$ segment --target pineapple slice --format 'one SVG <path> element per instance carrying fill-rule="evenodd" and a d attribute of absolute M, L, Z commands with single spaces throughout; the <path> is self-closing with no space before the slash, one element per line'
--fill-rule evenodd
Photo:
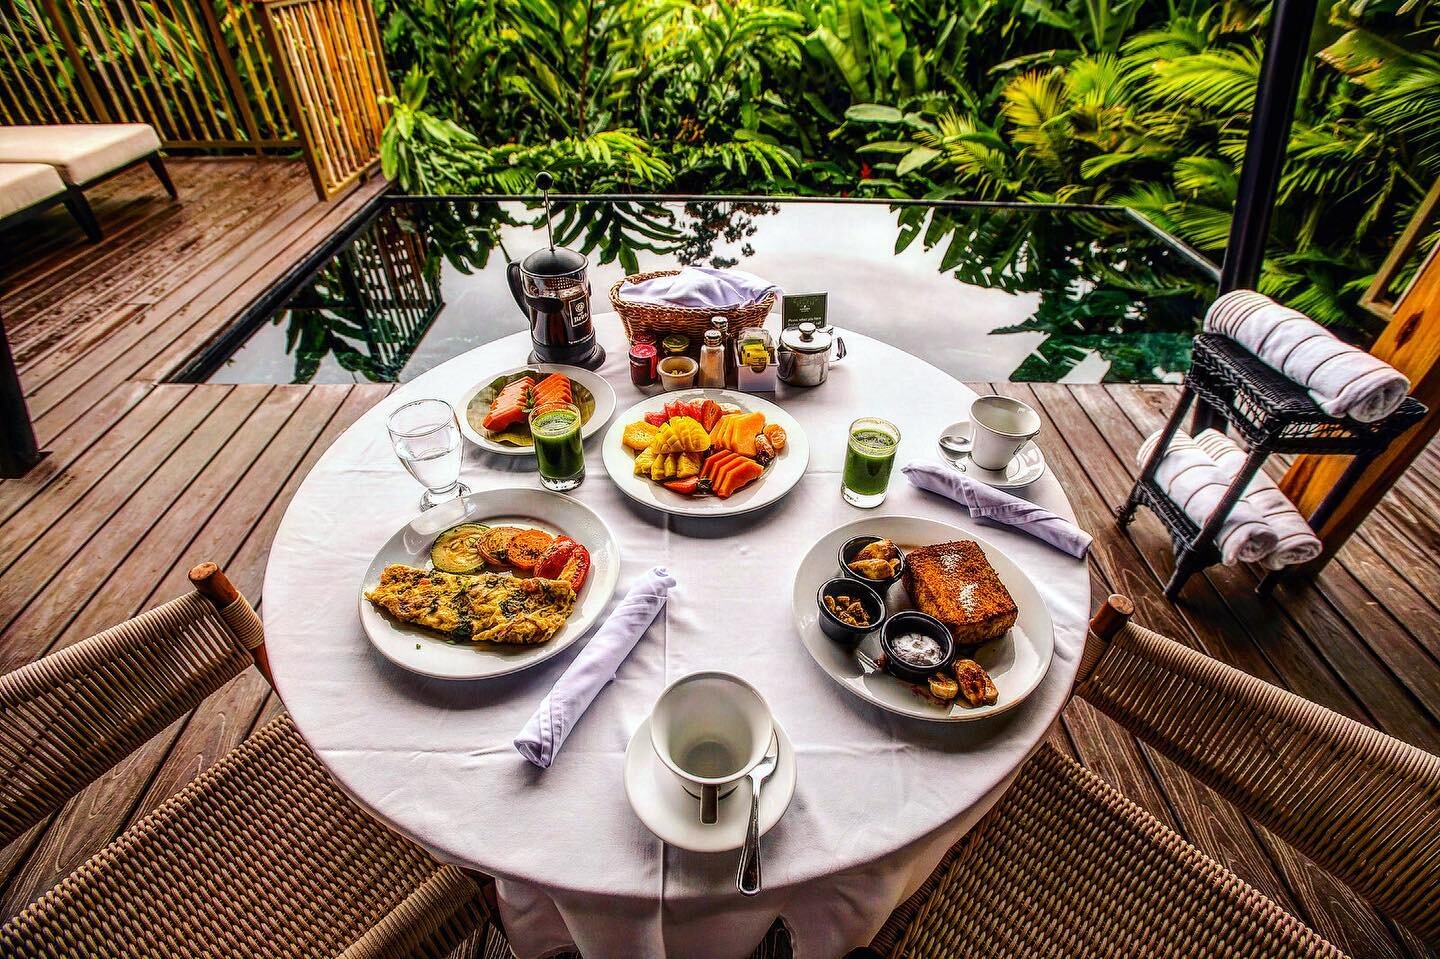
<path fill-rule="evenodd" d="M 638 453 L 649 447 L 659 433 L 661 429 L 643 420 L 626 425 L 622 435 L 622 444 Z"/>
<path fill-rule="evenodd" d="M 683 416 L 671 419 L 661 428 L 653 443 L 658 453 L 702 453 L 710 446 L 710 437 L 701 424 L 692 418 Z"/>
<path fill-rule="evenodd" d="M 656 459 L 656 455 L 651 449 L 647 448 L 640 453 L 636 458 L 634 468 L 635 475 L 645 476 L 650 475 Z"/>
<path fill-rule="evenodd" d="M 679 454 L 678 470 L 676 478 L 682 480 L 699 475 L 702 463 L 702 454 L 697 452 L 688 452 Z"/>

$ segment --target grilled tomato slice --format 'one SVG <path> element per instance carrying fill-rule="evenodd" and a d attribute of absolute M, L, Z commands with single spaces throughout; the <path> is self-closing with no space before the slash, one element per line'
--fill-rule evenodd
<path fill-rule="evenodd" d="M 578 595 L 588 574 L 591 564 L 590 554 L 584 546 L 563 535 L 556 539 L 541 557 L 535 568 L 535 575 L 542 578 L 567 581 Z"/>

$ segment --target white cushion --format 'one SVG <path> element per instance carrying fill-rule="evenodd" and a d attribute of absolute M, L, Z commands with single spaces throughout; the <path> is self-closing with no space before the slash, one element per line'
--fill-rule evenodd
<path fill-rule="evenodd" d="M 0 162 L 46 163 L 55 167 L 66 184 L 81 185 L 160 149 L 160 142 L 153 128 L 145 124 L 80 124 L 63 125 L 0 126 Z"/>
<path fill-rule="evenodd" d="M 5 217 L 23 210 L 65 191 L 65 186 L 56 170 L 49 165 L 34 163 L 0 163 L 0 217 Z"/>

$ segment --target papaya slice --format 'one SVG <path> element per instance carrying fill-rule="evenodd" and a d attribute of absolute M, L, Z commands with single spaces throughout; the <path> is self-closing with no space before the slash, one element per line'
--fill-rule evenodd
<path fill-rule="evenodd" d="M 718 448 L 728 449 L 748 457 L 753 457 L 756 453 L 755 437 L 761 433 L 765 426 L 765 417 L 762 412 L 753 412 L 726 415 L 719 420 L 711 434 L 711 445 Z"/>

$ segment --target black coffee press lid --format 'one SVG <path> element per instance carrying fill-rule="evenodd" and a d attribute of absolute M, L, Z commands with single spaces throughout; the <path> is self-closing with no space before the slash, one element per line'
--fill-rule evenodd
<path fill-rule="evenodd" d="M 558 248 L 554 244 L 549 197 L 549 192 L 553 184 L 553 176 L 547 171 L 540 171 L 536 176 L 536 186 L 542 192 L 549 249 L 538 250 L 526 257 L 521 264 L 523 271 L 535 276 L 556 276 L 570 274 L 587 266 L 587 258 L 576 252 L 562 247 Z"/>
<path fill-rule="evenodd" d="M 569 274 L 587 266 L 587 260 L 583 255 L 563 247 L 551 249 L 540 249 L 527 256 L 522 262 L 522 270 L 534 276 L 557 276 Z"/>

